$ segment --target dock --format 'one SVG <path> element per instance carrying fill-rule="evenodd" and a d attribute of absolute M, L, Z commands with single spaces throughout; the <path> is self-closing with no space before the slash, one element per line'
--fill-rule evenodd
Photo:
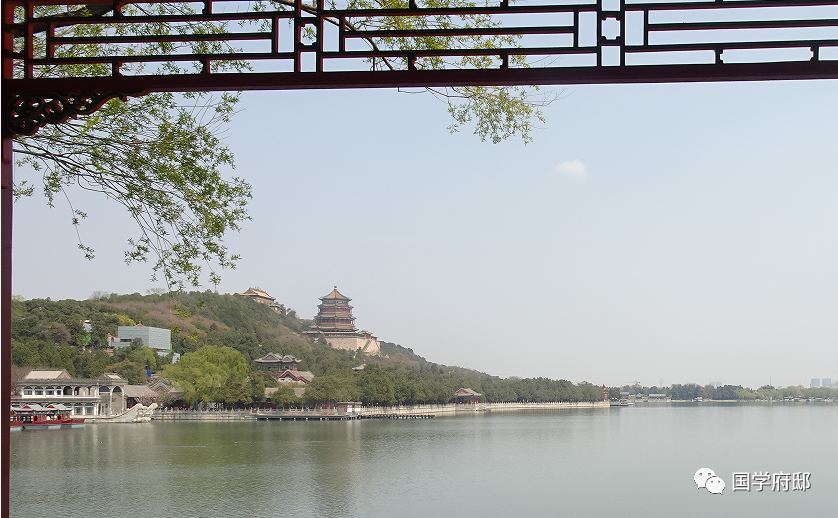
<path fill-rule="evenodd" d="M 253 418 L 254 414 L 244 410 L 201 411 L 193 410 L 165 410 L 163 411 L 156 411 L 151 417 L 152 420 L 159 421 L 239 421 Z"/>
<path fill-rule="evenodd" d="M 341 413 L 343 414 L 331 413 L 297 412 L 267 412 L 265 413 L 259 413 L 255 414 L 255 419 L 261 421 L 279 420 L 282 421 L 341 421 L 359 419 L 360 415 L 353 413 Z"/>
<path fill-rule="evenodd" d="M 359 419 L 428 419 L 436 416 L 433 414 L 411 414 L 393 413 L 389 414 L 383 413 L 376 413 L 374 414 L 363 414 L 359 415 Z"/>
<path fill-rule="evenodd" d="M 400 413 L 373 413 L 351 412 L 343 413 L 325 412 L 321 413 L 315 412 L 261 412 L 254 415 L 255 419 L 265 421 L 275 420 L 286 421 L 340 421 L 360 419 L 426 419 L 433 418 L 435 414 L 427 413 L 416 413 L 412 414 Z"/>

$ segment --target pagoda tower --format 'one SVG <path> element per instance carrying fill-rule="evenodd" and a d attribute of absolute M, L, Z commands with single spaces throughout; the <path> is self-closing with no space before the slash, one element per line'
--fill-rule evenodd
<path fill-rule="evenodd" d="M 354 334 L 358 331 L 354 324 L 355 317 L 352 314 L 353 306 L 349 305 L 351 299 L 341 294 L 335 285 L 333 292 L 319 299 L 321 303 L 318 307 L 318 314 L 315 318 L 316 327 L 324 332 L 335 334 L 347 333 Z"/>
<path fill-rule="evenodd" d="M 318 299 L 322 302 L 318 306 L 318 313 L 315 318 L 315 325 L 303 332 L 307 337 L 316 340 L 322 337 L 334 348 L 355 351 L 359 351 L 372 355 L 378 355 L 380 351 L 380 345 L 376 337 L 367 331 L 359 330 L 354 324 L 355 318 L 352 314 L 353 306 L 349 305 L 351 299 L 343 295 L 338 291 L 337 286 L 334 286 L 334 291 Z"/>

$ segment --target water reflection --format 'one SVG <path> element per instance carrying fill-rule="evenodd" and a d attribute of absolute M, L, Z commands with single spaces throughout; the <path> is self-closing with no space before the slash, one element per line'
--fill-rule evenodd
<path fill-rule="evenodd" d="M 830 445 L 838 428 L 838 405 L 775 407 L 752 405 L 661 406 L 612 409 L 581 409 L 551 412 L 513 413 L 405 421 L 319 422 L 155 423 L 139 425 L 91 425 L 78 429 L 13 433 L 11 463 L 12 517 L 51 516 L 196 518 L 285 517 L 365 518 L 536 515 L 649 517 L 768 516 L 826 513 L 835 505 L 830 490 L 838 484 L 834 468 L 838 455 Z M 701 466 L 729 476 L 735 470 L 811 471 L 813 489 L 804 494 L 727 494 L 710 499 L 696 491 L 691 476 Z"/>

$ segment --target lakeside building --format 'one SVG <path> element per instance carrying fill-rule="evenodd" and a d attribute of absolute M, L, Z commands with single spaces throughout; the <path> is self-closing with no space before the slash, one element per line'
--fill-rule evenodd
<path fill-rule="evenodd" d="M 249 288 L 244 292 L 237 295 L 247 297 L 259 303 L 267 305 L 277 313 L 284 315 L 286 311 L 284 305 L 277 302 L 275 298 L 269 295 L 264 291 L 258 288 Z"/>
<path fill-rule="evenodd" d="M 133 339 L 138 338 L 142 341 L 143 345 L 147 346 L 153 349 L 161 356 L 166 356 L 172 352 L 171 337 L 171 330 L 168 329 L 146 326 L 139 323 L 133 326 L 118 326 L 117 337 L 109 336 L 109 346 L 119 348 L 130 346 Z M 174 352 L 173 361 L 177 361 L 180 355 Z"/>
<path fill-rule="evenodd" d="M 254 360 L 258 365 L 260 372 L 267 373 L 276 372 L 280 372 L 284 370 L 296 370 L 300 361 L 291 355 L 282 355 L 271 352 L 261 358 Z"/>
<path fill-rule="evenodd" d="M 162 397 L 147 385 L 126 385 L 124 390 L 127 408 L 130 408 L 137 404 L 148 406 L 154 403 L 158 405 L 162 405 Z"/>
<path fill-rule="evenodd" d="M 473 405 L 479 403 L 479 398 L 481 394 L 469 388 L 460 388 L 455 392 L 454 396 L 454 400 L 455 404 L 471 404 Z"/>
<path fill-rule="evenodd" d="M 172 382 L 158 374 L 153 374 L 147 378 L 146 386 L 153 391 L 163 399 L 174 400 L 180 399 L 182 397 L 182 393 L 176 390 Z"/>
<path fill-rule="evenodd" d="M 298 371 L 297 366 L 300 361 L 291 355 L 282 355 L 271 352 L 260 358 L 255 360 L 261 373 L 276 374 L 277 381 L 281 384 L 308 384 L 313 380 L 314 376 L 310 371 Z"/>
<path fill-rule="evenodd" d="M 281 384 L 295 385 L 311 383 L 314 377 L 313 373 L 309 371 L 286 370 L 280 373 L 277 377 L 278 382 Z"/>
<path fill-rule="evenodd" d="M 72 408 L 72 415 L 81 416 L 117 415 L 127 409 L 127 404 L 125 391 L 128 384 L 127 380 L 114 373 L 106 373 L 94 379 L 72 378 L 65 369 L 34 369 L 14 383 L 14 391 L 11 397 L 12 406 L 21 406 L 34 403 L 43 406 L 56 403 L 61 403 Z"/>
<path fill-rule="evenodd" d="M 338 291 L 337 286 L 334 286 L 334 290 L 326 296 L 318 298 L 322 302 L 318 307 L 318 313 L 315 319 L 315 325 L 302 333 L 312 340 L 325 339 L 333 348 L 354 351 L 359 351 L 371 355 L 380 355 L 380 344 L 375 336 L 365 330 L 359 330 L 354 324 L 355 318 L 352 314 L 353 306 L 349 305 L 350 298 L 343 295 Z"/>

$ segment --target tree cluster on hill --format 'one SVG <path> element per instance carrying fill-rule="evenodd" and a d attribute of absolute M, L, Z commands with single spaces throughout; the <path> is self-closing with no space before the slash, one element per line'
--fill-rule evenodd
<path fill-rule="evenodd" d="M 180 384 L 190 405 L 211 401 L 246 404 L 260 400 L 265 385 L 277 384 L 258 372 L 254 360 L 270 352 L 293 355 L 301 361 L 297 368 L 315 373 L 314 381 L 307 387 L 305 400 L 309 403 L 340 400 L 382 405 L 449 402 L 457 388 L 468 387 L 482 394 L 481 400 L 489 402 L 592 401 L 602 400 L 602 387 L 574 384 L 566 380 L 499 378 L 465 368 L 436 364 L 397 344 L 383 342 L 381 356 L 368 356 L 332 348 L 324 340 L 312 341 L 299 334 L 309 322 L 299 318 L 292 309 L 281 315 L 265 305 L 237 295 L 220 295 L 207 291 L 199 292 L 140 295 L 99 294 L 86 301 L 40 299 L 14 302 L 13 341 L 13 363 L 19 366 L 65 368 L 72 376 L 93 377 L 107 371 L 119 372 L 133 382 L 142 382 L 146 369 L 164 374 Z M 111 358 L 104 350 L 108 334 L 116 335 L 118 325 L 132 325 L 136 323 L 172 329 L 173 350 L 184 355 L 178 364 L 167 366 L 170 361 L 137 344 L 117 349 Z M 247 369 L 238 373 L 235 383 L 220 375 L 236 365 L 237 372 L 246 364 Z M 286 402 L 298 401 L 285 386 L 274 398 Z M 91 333 L 85 333 L 81 323 L 90 319 Z M 365 369 L 358 371 L 352 369 L 365 363 Z"/>
<path fill-rule="evenodd" d="M 200 292 L 142 295 L 138 294 L 124 295 L 98 293 L 90 300 L 81 301 L 71 300 L 52 301 L 48 299 L 14 300 L 12 307 L 12 363 L 17 366 L 64 368 L 73 376 L 94 377 L 102 373 L 104 368 L 127 358 L 120 358 L 131 352 L 117 349 L 113 359 L 105 353 L 109 334 L 115 336 L 120 325 L 130 326 L 138 323 L 172 330 L 172 351 L 183 354 L 195 351 L 206 345 L 229 346 L 242 353 L 248 363 L 270 352 L 279 352 L 293 355 L 303 360 L 298 368 L 320 374 L 331 368 L 351 367 L 357 365 L 352 353 L 331 348 L 328 344 L 314 342 L 298 334 L 306 321 L 298 318 L 293 310 L 280 315 L 267 306 L 237 295 L 220 295 L 207 291 Z M 85 320 L 90 320 L 91 331 L 87 333 L 82 325 Z M 155 372 L 163 365 L 145 366 Z"/>
<path fill-rule="evenodd" d="M 118 325 L 135 325 L 134 320 L 114 308 L 91 301 L 35 299 L 30 301 L 15 300 L 12 304 L 12 364 L 21 367 L 66 369 L 70 375 L 82 378 L 94 378 L 105 372 L 119 372 L 132 383 L 141 383 L 145 381 L 145 371 L 158 369 L 170 360 L 161 357 L 153 350 L 138 343 L 114 351 L 113 357 L 105 352 L 108 334 L 116 335 Z M 91 328 L 90 332 L 86 331 L 83 323 L 89 319 Z"/>
<path fill-rule="evenodd" d="M 248 404 L 261 400 L 265 386 L 277 386 L 276 379 L 258 372 L 254 360 L 270 352 L 293 355 L 300 360 L 298 368 L 316 374 L 305 394 L 305 402 L 358 401 L 372 405 L 447 403 L 459 387 L 468 387 L 480 393 L 483 402 L 599 401 L 603 398 L 602 386 L 576 385 L 568 381 L 543 378 L 503 379 L 462 367 L 448 366 L 430 362 L 410 349 L 391 342 L 381 342 L 381 356 L 373 357 L 331 348 L 324 340 L 313 341 L 299 334 L 311 322 L 298 317 L 292 309 L 281 314 L 246 297 L 205 292 L 120 295 L 97 293 L 86 301 L 37 299 L 12 301 L 12 362 L 14 366 L 60 368 L 77 377 L 96 377 L 105 372 L 118 372 L 132 383 L 143 383 L 147 371 L 162 372 L 180 383 L 190 404 L 214 401 L 232 404 Z M 634 394 L 665 394 L 673 399 L 745 400 L 793 397 L 837 397 L 838 391 L 826 387 L 809 389 L 798 387 L 749 389 L 738 385 L 702 386 L 695 384 L 675 384 L 670 387 L 645 387 L 638 385 L 609 388 L 610 398 L 619 398 L 621 390 Z M 172 330 L 173 350 L 184 355 L 178 365 L 167 367 L 171 360 L 138 343 L 114 350 L 110 356 L 105 350 L 108 334 L 116 335 L 118 326 L 140 323 Z M 300 402 L 289 387 L 280 387 L 271 399 L 282 404 Z M 224 378 L 220 372 L 233 369 L 237 374 L 235 378 Z M 91 321 L 89 333 L 82 324 L 85 320 Z M 366 363 L 364 370 L 352 369 Z"/>

